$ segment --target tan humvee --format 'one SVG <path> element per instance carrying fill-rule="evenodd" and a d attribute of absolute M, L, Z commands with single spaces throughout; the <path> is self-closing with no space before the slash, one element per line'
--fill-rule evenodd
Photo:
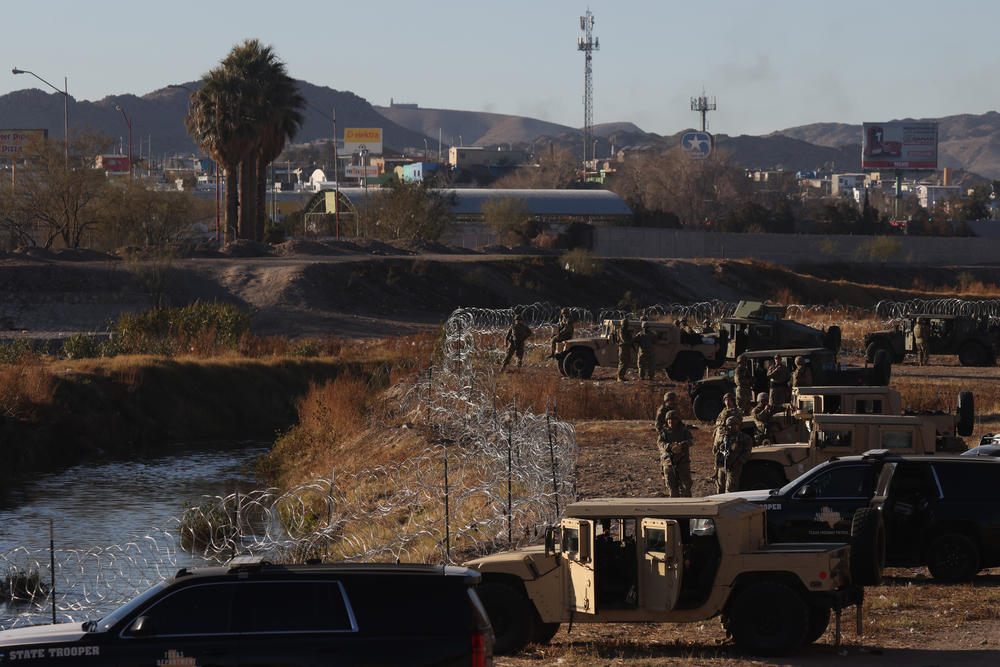
<path fill-rule="evenodd" d="M 764 507 L 737 500 L 646 498 L 598 498 L 570 504 L 560 527 L 547 530 L 546 544 L 479 558 L 464 564 L 484 575 L 478 591 L 494 626 L 497 653 L 514 653 L 530 641 L 548 641 L 562 623 L 633 622 L 693 622 L 719 616 L 739 648 L 758 654 L 784 654 L 823 635 L 833 609 L 837 611 L 838 627 L 841 608 L 862 601 L 863 588 L 851 581 L 848 544 L 767 544 Z"/>
<path fill-rule="evenodd" d="M 814 386 L 793 388 L 788 409 L 775 413 L 767 433 L 758 434 L 753 418 L 745 418 L 743 430 L 752 436 L 760 444 L 783 444 L 807 441 L 810 437 L 810 420 L 814 414 L 876 414 L 897 415 L 902 414 L 901 395 L 897 390 L 887 386 Z"/>
<path fill-rule="evenodd" d="M 971 430 L 965 428 L 967 423 L 964 410 L 957 416 L 949 413 L 896 415 L 846 414 L 812 414 L 809 438 L 806 442 L 769 445 L 754 447 L 744 465 L 740 479 L 740 490 L 777 488 L 819 464 L 833 457 L 862 454 L 869 450 L 884 449 L 897 454 L 934 454 L 940 452 L 960 452 L 966 449 L 964 441 L 956 433 L 967 436 Z"/>
<path fill-rule="evenodd" d="M 654 352 L 654 371 L 665 370 L 673 381 L 692 381 L 703 378 L 706 368 L 718 368 L 725 360 L 717 338 L 712 334 L 705 335 L 686 332 L 672 323 L 649 321 L 648 326 L 655 337 Z M 620 320 L 603 320 L 600 336 L 595 338 L 575 338 L 557 343 L 555 355 L 561 373 L 571 377 L 590 378 L 596 366 L 616 368 L 618 363 L 617 333 L 620 329 Z M 634 335 L 639 333 L 642 322 L 638 320 L 629 320 L 629 325 Z M 636 366 L 637 344 L 632 347 L 630 367 Z"/>

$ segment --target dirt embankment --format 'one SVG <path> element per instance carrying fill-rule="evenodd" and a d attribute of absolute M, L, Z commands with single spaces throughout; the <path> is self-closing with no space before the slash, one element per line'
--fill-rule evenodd
<path fill-rule="evenodd" d="M 882 299 L 901 300 L 924 296 L 977 297 L 1000 294 L 1000 267 L 933 268 L 910 266 L 847 265 L 792 268 L 745 260 L 603 260 L 603 269 L 589 276 L 568 271 L 560 255 L 508 255 L 460 254 L 438 246 L 414 249 L 375 245 L 297 244 L 263 256 L 262 251 L 211 256 L 200 254 L 168 260 L 129 260 L 91 254 L 69 258 L 52 254 L 13 254 L 0 257 L 0 337 L 28 336 L 53 337 L 79 331 L 103 331 L 120 312 L 147 309 L 160 298 L 172 306 L 199 300 L 232 302 L 254 310 L 253 330 L 262 335 L 367 337 L 406 333 L 436 325 L 457 307 L 499 308 L 542 301 L 594 309 L 751 298 L 814 304 L 835 304 L 870 307 Z M 975 294 L 962 293 L 973 284 Z"/>

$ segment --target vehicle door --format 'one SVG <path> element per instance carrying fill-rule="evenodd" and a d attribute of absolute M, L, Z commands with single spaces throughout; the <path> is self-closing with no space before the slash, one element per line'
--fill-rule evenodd
<path fill-rule="evenodd" d="M 596 601 L 594 550 L 594 521 L 579 519 L 563 519 L 561 523 L 562 545 L 560 556 L 564 561 L 569 576 L 565 578 L 568 584 L 567 599 L 569 610 L 592 614 L 597 612 Z"/>
<path fill-rule="evenodd" d="M 876 469 L 870 462 L 857 465 L 838 465 L 825 468 L 789 492 L 784 498 L 769 500 L 768 513 L 769 534 L 778 540 L 797 541 L 824 541 L 843 542 L 849 540 L 851 521 L 856 510 L 868 506 L 874 491 L 876 476 Z"/>
<path fill-rule="evenodd" d="M 115 651 L 115 657 L 107 656 L 109 664 L 190 664 L 220 666 L 241 664 L 239 637 L 233 625 L 233 607 L 236 585 L 232 582 L 205 582 L 191 585 L 172 591 L 157 599 L 130 618 L 121 632 L 120 649 Z"/>
<path fill-rule="evenodd" d="M 925 529 L 933 512 L 934 504 L 941 498 L 941 490 L 939 482 L 931 465 L 909 461 L 903 461 L 898 465 L 890 483 L 883 514 L 886 528 L 887 558 L 896 561 L 916 561 L 922 550 Z"/>
<path fill-rule="evenodd" d="M 641 525 L 642 561 L 640 565 L 640 588 L 639 603 L 641 608 L 662 611 L 672 610 L 676 604 L 680 591 L 683 557 L 683 545 L 677 521 L 668 519 L 643 518 Z"/>

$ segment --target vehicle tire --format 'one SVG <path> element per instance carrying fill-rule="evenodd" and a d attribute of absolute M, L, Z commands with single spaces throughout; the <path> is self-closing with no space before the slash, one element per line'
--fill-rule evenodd
<path fill-rule="evenodd" d="M 737 594 L 728 611 L 728 630 L 732 635 L 735 644 L 741 651 L 760 656 L 779 656 L 788 654 L 801 646 L 806 636 L 808 625 L 808 607 L 801 595 L 786 584 L 774 581 L 759 581 L 748 585 Z"/>
<path fill-rule="evenodd" d="M 570 350 L 564 358 L 563 366 L 567 376 L 577 378 L 588 379 L 591 377 L 596 366 L 596 361 L 590 351 L 583 349 L 575 348 Z"/>
<path fill-rule="evenodd" d="M 823 339 L 823 346 L 836 352 L 839 351 L 842 340 L 842 335 L 841 328 L 836 325 L 828 327 L 824 334 Z"/>
<path fill-rule="evenodd" d="M 714 422 L 724 407 L 723 399 L 723 395 L 716 391 L 709 390 L 698 394 L 695 398 L 692 405 L 695 416 L 700 420 L 704 422 Z"/>
<path fill-rule="evenodd" d="M 787 482 L 783 474 L 773 466 L 757 464 L 745 466 L 740 476 L 740 490 L 745 490 L 772 489 L 779 488 Z"/>
<path fill-rule="evenodd" d="M 966 437 L 971 436 L 975 425 L 975 417 L 974 396 L 972 392 L 966 391 L 958 393 L 956 431 L 959 436 Z"/>
<path fill-rule="evenodd" d="M 891 351 L 887 350 L 878 350 L 875 355 L 872 371 L 871 382 L 871 386 L 887 386 L 890 384 L 892 365 L 892 358 Z"/>
<path fill-rule="evenodd" d="M 534 624 L 535 612 L 529 600 L 519 591 L 507 584 L 493 581 L 480 584 L 477 588 L 477 593 L 485 608 L 492 624 L 495 637 L 494 652 L 499 655 L 513 654 L 523 649 L 535 634 Z"/>
<path fill-rule="evenodd" d="M 682 352 L 675 359 L 671 367 L 667 368 L 668 377 L 675 382 L 695 382 L 703 378 L 707 367 L 707 363 L 703 356 L 696 353 Z"/>
<path fill-rule="evenodd" d="M 867 346 L 866 351 L 866 361 L 869 363 L 875 363 L 877 355 L 880 350 L 884 350 L 889 354 L 889 358 L 892 359 L 892 348 L 887 342 L 880 340 L 876 340 Z"/>
<path fill-rule="evenodd" d="M 989 353 L 984 346 L 977 342 L 969 341 L 962 345 L 959 350 L 958 357 L 961 365 L 966 366 L 984 366 L 989 365 L 991 358 Z"/>
<path fill-rule="evenodd" d="M 813 605 L 809 605 L 808 614 L 808 623 L 805 637 L 804 644 L 811 644 L 820 638 L 825 632 L 829 624 L 831 613 L 831 608 L 827 606 Z"/>
<path fill-rule="evenodd" d="M 980 569 L 980 556 L 978 547 L 972 539 L 962 533 L 947 533 L 939 536 L 931 542 L 927 550 L 926 560 L 928 569 L 934 578 L 944 582 L 959 582 L 971 580 Z"/>
<path fill-rule="evenodd" d="M 560 375 L 564 376 L 568 375 L 565 366 L 565 359 L 569 355 L 563 354 L 556 357 L 556 361 L 557 365 Z"/>
<path fill-rule="evenodd" d="M 881 512 L 872 508 L 862 508 L 854 512 L 851 523 L 850 546 L 850 562 L 852 583 L 864 586 L 877 585 L 881 583 L 885 564 L 886 542 L 885 526 Z"/>
<path fill-rule="evenodd" d="M 549 643 L 552 638 L 558 631 L 561 626 L 560 623 L 546 623 L 536 619 L 534 626 L 534 630 L 531 641 L 534 643 L 543 644 Z"/>

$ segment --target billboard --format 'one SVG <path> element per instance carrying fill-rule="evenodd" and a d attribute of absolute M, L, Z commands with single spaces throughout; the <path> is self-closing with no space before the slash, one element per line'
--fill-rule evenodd
<path fill-rule="evenodd" d="M 691 158 L 704 159 L 708 157 L 711 153 L 713 145 L 713 139 L 711 135 L 706 132 L 691 131 L 684 134 L 681 139 L 681 146 Z"/>
<path fill-rule="evenodd" d="M 108 173 L 119 173 L 124 174 L 129 172 L 129 160 L 128 156 L 120 155 L 98 155 L 96 159 L 96 168 L 105 170 Z"/>
<path fill-rule="evenodd" d="M 382 128 L 345 128 L 344 133 L 344 154 L 351 154 L 358 153 L 365 149 L 369 154 L 382 155 Z"/>
<path fill-rule="evenodd" d="M 862 170 L 933 170 L 937 169 L 938 127 L 937 122 L 899 121 L 881 123 L 863 123 L 862 162 Z"/>
<path fill-rule="evenodd" d="M 47 130 L 43 129 L 0 129 L 0 159 L 12 159 L 16 160 L 25 158 L 25 149 L 32 140 L 39 140 L 47 137 Z"/>

